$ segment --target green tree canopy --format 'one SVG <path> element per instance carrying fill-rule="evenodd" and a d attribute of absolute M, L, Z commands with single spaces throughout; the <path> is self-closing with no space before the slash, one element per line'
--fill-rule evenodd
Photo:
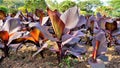
<path fill-rule="evenodd" d="M 66 0 L 60 3 L 57 2 L 57 0 L 52 0 L 54 1 L 50 0 L 46 0 L 47 3 L 50 9 L 55 10 L 56 9 L 60 11 L 61 12 L 63 12 L 69 8 L 75 6 L 76 4 L 76 3 L 70 0 Z"/>
<path fill-rule="evenodd" d="M 0 4 L 1 6 L 5 6 L 9 11 L 11 13 L 18 10 L 17 9 L 17 8 L 24 5 L 24 2 L 21 0 L 0 0 L 2 3 Z"/>
<path fill-rule="evenodd" d="M 62 12 L 63 12 L 69 8 L 75 6 L 76 4 L 76 3 L 70 0 L 66 0 L 68 1 L 64 1 L 59 4 L 59 8 L 61 9 L 58 9 Z"/>
<path fill-rule="evenodd" d="M 8 9 L 4 6 L 0 6 L 0 10 L 5 11 L 3 12 L 8 13 Z"/>
<path fill-rule="evenodd" d="M 112 11 L 112 15 L 116 17 L 120 17 L 120 0 L 111 0 L 110 2 L 110 6 L 111 6 L 115 9 Z"/>
<path fill-rule="evenodd" d="M 25 8 L 32 12 L 36 11 L 34 10 L 37 9 L 41 9 L 45 10 L 47 5 L 46 4 L 45 0 L 25 0 Z"/>
<path fill-rule="evenodd" d="M 4 3 L 3 2 L 3 0 L 0 0 L 0 4 Z"/>
<path fill-rule="evenodd" d="M 54 0 L 46 0 L 47 5 L 50 9 L 54 10 L 57 9 L 59 10 L 59 4 L 56 0 L 52 1 Z"/>
<path fill-rule="evenodd" d="M 84 1 L 80 1 L 78 2 L 78 6 L 79 6 L 81 10 L 86 11 L 89 13 L 93 12 L 93 8 L 94 9 L 97 7 L 102 5 L 102 2 L 99 0 L 86 0 Z"/>
<path fill-rule="evenodd" d="M 110 6 L 100 6 L 96 8 L 96 12 L 99 12 L 103 15 L 107 16 L 111 16 L 112 14 L 111 15 L 113 8 Z"/>

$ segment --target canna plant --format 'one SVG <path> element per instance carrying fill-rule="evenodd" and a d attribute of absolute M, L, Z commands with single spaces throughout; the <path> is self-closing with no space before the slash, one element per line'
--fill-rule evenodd
<path fill-rule="evenodd" d="M 89 61 L 90 65 L 92 63 L 98 63 L 100 62 L 96 60 L 100 57 L 100 56 L 105 55 L 105 54 L 107 50 L 107 39 L 105 33 L 106 35 L 104 28 L 103 30 L 103 26 L 102 24 L 102 28 L 100 24 L 104 22 L 100 22 L 100 23 L 97 21 L 95 16 L 91 16 L 89 20 L 88 24 L 91 24 L 89 26 L 91 30 L 92 34 L 91 33 L 92 39 L 92 44 L 93 48 L 92 59 L 90 63 Z M 99 21 L 100 19 L 99 18 L 100 18 L 102 17 L 98 17 L 98 18 Z M 104 26 L 105 26 L 105 25 L 104 24 Z"/>
<path fill-rule="evenodd" d="M 103 19 L 102 17 L 98 17 L 98 21 L 96 23 L 96 19 L 94 20 L 93 33 L 93 37 L 92 44 L 94 48 L 92 55 L 92 63 L 99 63 L 98 59 L 102 56 L 106 57 L 105 56 L 105 54 L 107 50 L 107 46 L 110 44 L 108 44 L 106 35 L 108 32 L 109 30 L 110 32 L 109 37 L 110 35 L 109 39 L 111 37 L 112 39 L 112 33 L 114 33 L 114 32 L 117 28 L 116 24 L 112 19 L 106 19 L 108 18 Z M 104 61 L 103 58 L 102 60 Z M 109 20 L 109 24 L 108 22 Z M 110 21 L 111 20 L 111 23 Z"/>
<path fill-rule="evenodd" d="M 24 15 L 20 12 L 17 13 L 16 16 L 15 16 L 11 18 L 10 16 L 6 17 L 6 21 L 5 19 L 5 15 L 4 13 L 0 11 L 0 34 L 0 49 L 4 52 L 5 56 L 5 57 L 9 56 L 9 48 L 14 48 L 17 50 L 22 46 L 24 46 L 21 44 L 26 44 L 30 42 L 32 44 L 36 45 L 37 49 L 37 52 L 34 53 L 32 57 L 33 57 L 39 53 L 40 53 L 43 58 L 43 53 L 44 55 L 43 51 L 45 48 L 49 48 L 52 51 L 56 52 L 59 63 L 62 59 L 63 58 L 67 55 L 71 54 L 76 57 L 77 57 L 79 61 L 81 57 L 81 54 L 85 54 L 87 51 L 84 45 L 86 45 L 86 40 L 91 42 L 93 47 L 92 60 L 93 61 L 89 61 L 94 64 L 99 63 L 98 59 L 106 53 L 107 49 L 108 42 L 107 41 L 106 33 L 109 33 L 109 36 L 110 44 L 112 40 L 113 42 L 113 38 L 116 38 L 115 43 L 118 45 L 120 44 L 117 36 L 120 34 L 120 32 L 116 21 L 113 21 L 112 19 L 112 18 L 103 17 L 98 13 L 96 18 L 94 15 L 93 15 L 89 17 L 85 16 L 79 14 L 79 11 L 77 7 L 76 6 L 71 8 L 70 8 L 63 13 L 61 14 L 56 10 L 52 11 L 51 9 L 47 8 L 47 12 L 48 16 L 45 17 L 45 13 L 41 10 L 38 10 L 37 8 L 35 15 L 31 13 L 27 12 L 27 16 Z M 120 52 L 119 46 L 115 46 L 117 47 L 115 47 L 118 52 Z M 88 37 L 90 40 L 84 38 Z M 112 22 L 108 21 L 110 19 Z M 22 16 L 21 18 L 19 17 Z M 117 33 L 116 31 L 117 29 Z M 85 40 L 85 44 L 84 42 Z"/>
<path fill-rule="evenodd" d="M 117 30 L 117 22 L 115 21 L 111 21 L 113 22 L 106 22 L 105 27 L 107 28 L 105 29 L 109 31 L 108 36 L 109 34 L 109 41 L 110 39 L 109 46 L 111 46 L 113 42 L 113 40 L 112 35 L 113 31 Z"/>
<path fill-rule="evenodd" d="M 74 7 L 68 9 L 68 10 L 61 14 L 56 10 L 52 11 L 51 9 L 47 8 L 47 12 L 48 16 L 45 17 L 45 13 L 41 10 L 38 10 L 37 8 L 35 15 L 31 13 L 27 12 L 27 16 L 25 16 L 20 12 L 17 13 L 13 18 L 9 17 L 7 17 L 5 22 L 4 23 L 2 18 L 2 20 L 0 20 L 0 47 L 3 51 L 5 53 L 5 57 L 8 56 L 9 56 L 9 48 L 11 47 L 16 49 L 17 50 L 23 45 L 21 44 L 26 44 L 30 42 L 31 44 L 35 44 L 37 48 L 38 51 L 34 53 L 32 57 L 33 57 L 39 53 L 40 53 L 42 57 L 44 57 L 43 54 L 45 53 L 41 52 L 46 48 L 49 48 L 50 50 L 55 52 L 57 53 L 58 61 L 61 62 L 62 58 L 63 58 L 67 55 L 71 54 L 75 56 L 80 60 L 81 56 L 81 54 L 85 54 L 87 51 L 84 45 L 86 45 L 86 40 L 91 42 L 93 47 L 92 59 L 93 60 L 89 62 L 95 63 L 99 63 L 99 61 L 97 60 L 101 55 L 105 55 L 105 53 L 107 50 L 107 43 L 106 34 L 108 30 L 110 34 L 109 33 L 110 38 L 108 39 L 112 40 L 112 36 L 116 36 L 119 35 L 119 29 L 117 34 L 115 31 L 118 29 L 117 27 L 116 21 L 110 22 L 106 20 L 109 20 L 105 17 L 103 17 L 98 13 L 96 18 L 94 15 L 93 15 L 89 17 L 84 16 L 79 14 L 79 11 L 77 7 L 76 6 Z M 119 51 L 119 47 L 115 49 Z M 39 19 L 34 17 L 37 16 L 39 17 Z M 21 19 L 17 17 L 22 16 Z M 88 37 L 90 40 L 84 38 Z M 39 21 L 39 22 L 37 21 L 38 19 Z M 112 20 L 111 17 L 110 19 Z M 3 13 L 2 16 L 3 17 Z M 88 31 L 88 35 L 87 33 Z M 85 44 L 84 42 L 85 40 Z M 119 41 L 118 42 L 119 44 Z M 16 45 L 17 44 L 19 45 Z"/>
<path fill-rule="evenodd" d="M 47 11 L 51 21 L 53 29 L 55 33 L 55 36 L 53 34 L 53 37 L 58 37 L 57 38 L 57 40 L 53 40 L 49 38 L 48 37 L 48 41 L 46 41 L 40 49 L 34 54 L 33 53 L 33 57 L 38 53 L 44 49 L 45 48 L 49 46 L 50 45 L 54 45 L 52 50 L 53 50 L 57 53 L 58 57 L 58 59 L 59 63 L 63 57 L 65 53 L 64 51 L 63 53 L 64 47 L 64 45 L 68 43 L 74 43 L 79 41 L 79 38 L 77 38 L 78 34 L 80 34 L 80 30 L 79 32 L 76 32 L 76 34 L 72 35 L 69 34 L 71 29 L 75 28 L 78 23 L 79 19 L 79 16 L 77 7 L 73 7 L 73 8 L 68 9 L 65 13 L 61 15 L 60 13 L 59 15 L 59 12 L 55 10 L 56 11 L 53 11 L 48 8 Z M 68 52 L 76 56 L 75 52 L 69 51 Z M 42 29 L 39 29 L 45 34 L 44 31 L 46 30 L 42 31 Z M 41 27 L 45 27 L 43 24 Z M 48 33 L 47 30 L 46 33 Z M 76 44 L 75 48 L 77 46 Z M 54 41 L 56 42 L 51 42 Z M 77 55 L 78 57 L 78 52 Z M 67 28 L 67 32 L 66 30 Z M 81 36 L 83 36 L 82 34 Z M 72 14 L 69 14 L 70 13 Z M 69 21 L 70 20 L 72 21 Z M 77 21 L 74 21 L 75 20 Z M 44 23 L 45 25 L 45 22 Z M 77 37 L 74 37 L 75 36 Z M 50 41 L 51 40 L 53 41 Z M 78 48 L 79 50 L 79 47 Z M 66 52 L 66 49 L 65 50 Z M 83 50 L 84 52 L 84 49 Z"/>
<path fill-rule="evenodd" d="M 71 33 L 71 29 L 74 29 L 78 23 L 79 19 L 79 15 L 77 7 L 76 6 L 69 9 L 66 11 L 61 15 L 55 10 L 53 11 L 48 8 L 47 7 L 47 12 L 50 18 L 53 28 L 54 31 L 56 36 L 58 39 L 57 43 L 59 50 L 57 52 L 59 63 L 63 57 L 65 53 L 64 51 L 63 53 L 64 45 L 71 42 L 72 43 L 78 42 L 79 40 L 80 39 L 76 37 L 79 35 L 76 35 L 80 32 L 75 33 L 77 34 L 70 35 L 69 33 Z M 76 56 L 78 56 L 78 55 L 74 53 L 76 52 L 68 51 L 66 50 L 66 51 L 71 53 L 72 54 Z M 79 50 L 79 47 L 78 48 Z M 83 50 L 84 52 L 84 49 Z"/>
<path fill-rule="evenodd" d="M 63 31 L 65 27 L 65 25 L 62 20 L 61 20 L 57 14 L 57 11 L 53 11 L 48 8 L 47 7 L 47 11 L 49 16 L 52 23 L 53 28 L 58 39 L 57 43 L 58 45 L 59 51 L 57 53 L 59 61 L 60 62 L 62 58 L 62 51 L 61 42 L 61 38 Z"/>
<path fill-rule="evenodd" d="M 9 56 L 9 50 L 10 46 L 9 46 L 13 39 L 19 38 L 22 34 L 24 32 L 17 32 L 19 31 L 21 27 L 20 28 L 20 23 L 18 19 L 10 18 L 12 19 L 7 19 L 6 22 L 5 21 L 1 29 L 0 28 L 1 32 L 0 30 L 0 36 L 1 42 L 0 40 L 1 44 L 1 46 L 0 44 L 2 51 L 3 49 L 3 51 L 5 55 L 5 57 Z"/>

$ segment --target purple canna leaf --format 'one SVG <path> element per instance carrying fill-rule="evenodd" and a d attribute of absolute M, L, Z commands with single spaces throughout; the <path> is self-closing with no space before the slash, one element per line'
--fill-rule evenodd
<path fill-rule="evenodd" d="M 80 38 L 74 37 L 70 37 L 70 38 L 63 42 L 62 41 L 62 45 L 69 44 L 74 44 L 79 42 Z"/>
<path fill-rule="evenodd" d="M 23 24 L 29 24 L 30 22 L 25 21 L 23 22 L 21 23 Z"/>
<path fill-rule="evenodd" d="M 73 52 L 73 51 L 68 50 L 65 52 L 66 54 L 69 53 L 73 55 L 78 58 L 79 61 L 81 57 L 82 57 L 80 53 Z"/>
<path fill-rule="evenodd" d="M 93 33 L 97 33 L 101 30 L 100 27 L 99 27 L 97 22 L 94 22 L 94 24 Z"/>
<path fill-rule="evenodd" d="M 116 42 L 119 46 L 120 44 L 120 40 L 117 40 Z"/>
<path fill-rule="evenodd" d="M 73 37 L 73 36 L 69 34 L 66 34 L 62 36 L 62 42 L 66 41 L 67 40 L 72 37 Z"/>
<path fill-rule="evenodd" d="M 57 39 L 52 36 L 48 31 L 48 27 L 46 26 L 42 26 L 38 23 L 37 22 L 35 23 L 31 23 L 30 22 L 29 27 L 36 27 L 42 32 L 45 37 L 45 38 L 55 41 L 57 41 Z"/>
<path fill-rule="evenodd" d="M 66 28 L 70 29 L 75 28 L 78 23 L 79 19 L 79 14 L 77 6 L 70 8 L 61 15 L 60 18 L 63 22 L 65 24 L 65 28 Z"/>
<path fill-rule="evenodd" d="M 102 17 L 102 16 L 98 11 L 97 15 L 97 19 L 103 18 Z"/>
<path fill-rule="evenodd" d="M 92 41 L 92 44 L 94 48 L 95 46 L 96 42 L 95 44 L 96 40 L 100 41 L 100 44 L 98 50 L 98 55 L 103 54 L 107 51 L 107 43 L 106 39 L 105 34 L 103 31 L 100 31 L 100 32 L 96 34 L 96 35 Z"/>
<path fill-rule="evenodd" d="M 86 53 L 87 50 L 86 49 L 84 46 L 77 44 L 72 45 L 74 46 L 69 46 L 69 48 L 67 48 L 65 53 L 67 56 L 67 53 L 69 53 L 77 57 L 79 61 L 80 59 L 82 56 L 81 55 L 85 53 Z M 70 45 L 70 44 L 69 43 L 69 45 Z"/>
<path fill-rule="evenodd" d="M 37 52 L 36 52 L 31 56 L 34 57 L 38 54 L 43 50 L 48 47 L 48 44 L 46 43 L 44 44 L 43 45 Z"/>
<path fill-rule="evenodd" d="M 107 19 L 106 22 L 105 26 L 106 30 L 113 31 L 117 30 L 117 22 L 111 19 Z"/>
<path fill-rule="evenodd" d="M 8 31 L 10 34 L 15 32 L 19 30 L 20 30 L 21 26 L 20 28 L 20 20 L 19 19 L 15 19 L 14 17 L 14 19 L 12 18 L 7 20 L 6 19 L 6 23 L 5 21 L 3 28 L 2 26 L 2 30 Z"/>
<path fill-rule="evenodd" d="M 98 22 L 98 26 L 102 29 L 105 30 L 105 26 L 106 20 L 104 18 L 100 18 L 97 22 Z"/>
<path fill-rule="evenodd" d="M 15 14 L 14 18 L 19 18 L 19 16 L 21 13 L 21 11 L 18 11 L 16 15 Z"/>
<path fill-rule="evenodd" d="M 64 28 L 63 34 L 69 34 L 70 33 L 70 29 L 66 28 Z"/>
<path fill-rule="evenodd" d="M 120 46 L 115 46 L 115 50 L 119 55 L 120 53 Z"/>
<path fill-rule="evenodd" d="M 0 21 L 0 30 L 1 30 L 3 25 L 3 21 L 1 19 Z"/>
<path fill-rule="evenodd" d="M 120 28 L 120 21 L 117 21 L 118 28 Z"/>
<path fill-rule="evenodd" d="M 120 35 L 120 29 L 118 29 L 112 32 L 112 36 L 116 36 Z"/>
<path fill-rule="evenodd" d="M 89 17 L 87 24 L 88 27 L 93 27 L 91 22 L 94 21 L 95 22 L 96 21 L 96 17 L 93 15 Z"/>
<path fill-rule="evenodd" d="M 43 17 L 41 25 L 43 26 L 49 19 L 48 15 L 47 17 Z"/>
<path fill-rule="evenodd" d="M 4 44 L 0 42 L 0 48 L 4 48 Z"/>
<path fill-rule="evenodd" d="M 79 44 L 75 45 L 73 46 L 75 47 L 71 47 L 70 49 L 73 53 L 74 52 L 81 54 L 85 53 L 87 51 L 85 47 Z"/>
<path fill-rule="evenodd" d="M 79 18 L 79 23 L 78 21 L 77 27 L 79 27 L 83 25 L 84 23 L 86 26 L 87 18 L 86 20 L 85 16 L 81 15 Z"/>
<path fill-rule="evenodd" d="M 73 32 L 73 36 L 78 37 L 85 37 L 86 33 L 85 35 L 82 31 L 81 33 L 81 30 L 78 30 Z"/>
<path fill-rule="evenodd" d="M 15 32 L 11 37 L 10 35 L 9 40 L 7 44 L 8 45 L 15 39 L 22 37 L 23 32 Z"/>
<path fill-rule="evenodd" d="M 73 35 L 67 34 L 63 35 L 62 38 L 62 44 L 64 45 L 68 43 L 69 44 L 71 44 L 78 43 L 80 39 L 80 37 L 85 37 L 87 35 L 82 32 L 80 31 L 82 30 L 77 30 L 79 31 L 75 31 L 71 32 L 73 33 Z"/>

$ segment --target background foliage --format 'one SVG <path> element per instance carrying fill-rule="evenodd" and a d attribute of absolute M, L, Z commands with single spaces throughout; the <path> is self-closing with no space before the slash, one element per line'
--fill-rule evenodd
<path fill-rule="evenodd" d="M 12 13 L 18 11 L 16 10 L 20 10 L 24 12 L 25 12 L 25 8 L 26 9 L 30 12 L 34 12 L 36 8 L 37 9 L 44 9 L 42 10 L 46 11 L 46 7 L 48 6 L 53 10 L 57 9 L 58 10 L 61 12 L 63 12 L 69 8 L 75 6 L 75 5 L 79 7 L 81 11 L 80 13 L 85 15 L 88 14 L 93 14 L 97 12 L 100 12 L 101 14 L 115 17 L 119 17 L 120 15 L 120 8 L 119 10 L 120 4 L 120 0 L 109 0 L 107 4 L 108 4 L 107 6 L 99 0 L 87 0 L 83 1 L 79 0 L 75 2 L 75 1 L 70 0 L 66 0 L 62 2 L 58 3 L 58 1 L 56 0 L 0 0 L 0 8 L 2 5 L 5 9 L 6 8 L 5 10 L 4 8 L 5 12 L 7 12 Z M 7 8 L 9 10 L 6 10 Z"/>

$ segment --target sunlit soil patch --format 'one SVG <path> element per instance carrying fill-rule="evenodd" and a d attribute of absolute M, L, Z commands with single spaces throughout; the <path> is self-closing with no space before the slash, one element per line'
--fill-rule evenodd
<path fill-rule="evenodd" d="M 40 56 L 39 54 L 34 58 L 31 57 L 36 50 L 34 49 L 37 49 L 33 46 L 24 46 L 19 49 L 21 50 L 18 50 L 18 53 L 16 53 L 13 51 L 10 52 L 10 56 L 9 58 L 5 58 L 0 64 L 0 68 L 70 68 L 68 67 L 73 68 L 90 68 L 90 65 L 88 63 L 88 59 L 92 56 L 91 53 L 92 55 L 92 50 L 93 50 L 91 46 L 88 46 L 86 47 L 88 50 L 87 54 L 83 55 L 83 59 L 82 57 L 80 61 L 79 62 L 77 58 L 74 58 L 70 57 L 70 56 L 62 60 L 62 61 L 59 65 L 56 57 L 57 56 L 56 54 L 48 50 L 45 50 L 44 53 L 45 58 L 41 58 L 41 54 Z M 108 50 L 106 54 L 107 57 L 108 55 L 109 61 L 106 63 L 105 63 L 106 68 L 116 68 L 120 67 L 120 56 L 114 51 L 114 47 L 110 47 L 109 49 L 108 47 Z M 1 55 L 3 53 L 1 52 L 0 52 Z"/>

